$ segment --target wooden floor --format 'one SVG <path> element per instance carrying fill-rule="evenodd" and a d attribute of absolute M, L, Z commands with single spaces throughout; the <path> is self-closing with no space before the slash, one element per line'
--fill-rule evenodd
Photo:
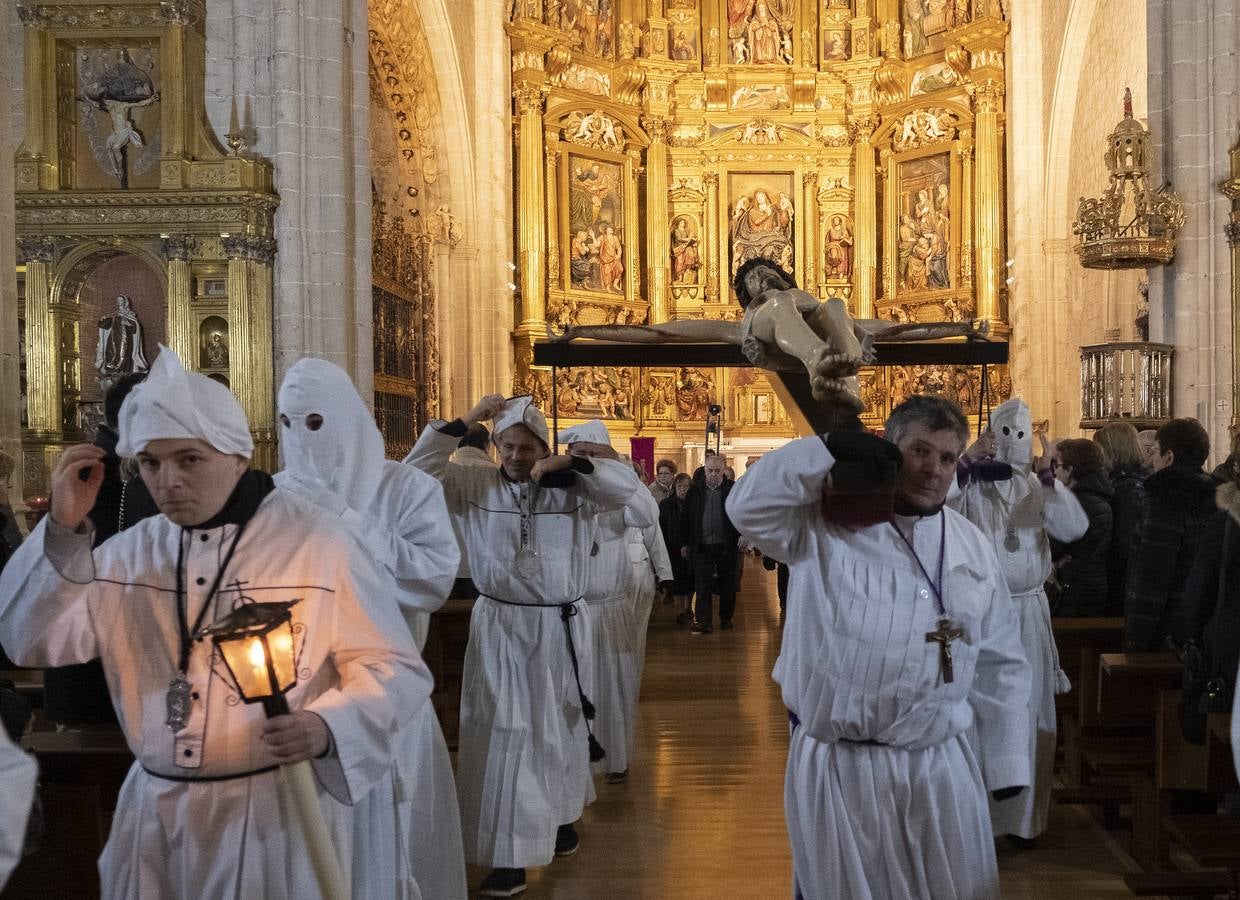
<path fill-rule="evenodd" d="M 791 897 L 791 863 L 784 825 L 782 796 L 787 734 L 785 714 L 770 674 L 778 652 L 780 629 L 773 574 L 749 564 L 733 630 L 695 637 L 672 623 L 671 607 L 656 608 L 650 631 L 635 759 L 627 785 L 598 785 L 599 797 L 580 822 L 581 851 L 546 868 L 529 870 L 529 898 L 564 900 L 711 900 L 780 900 Z M 1038 848 L 1021 852 L 999 847 L 1004 897 L 1016 900 L 1104 900 L 1130 896 L 1119 876 L 1135 868 L 1110 837 L 1081 808 L 1057 807 Z M 470 869 L 471 886 L 486 872 Z"/>

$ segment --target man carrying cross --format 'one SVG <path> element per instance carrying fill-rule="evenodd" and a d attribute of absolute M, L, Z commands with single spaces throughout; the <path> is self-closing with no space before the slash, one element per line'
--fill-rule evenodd
<path fill-rule="evenodd" d="M 726 503 L 730 519 L 764 554 L 790 563 L 791 585 L 783 647 L 774 672 L 792 723 L 784 801 L 798 892 L 804 899 L 920 897 L 996 898 L 1000 896 L 986 795 L 1013 796 L 1030 783 L 1027 714 L 1030 678 L 1013 606 L 989 541 L 963 517 L 943 505 L 969 431 L 959 407 L 939 398 L 913 396 L 896 407 L 886 424 L 886 440 L 860 432 L 838 432 L 797 440 L 761 458 L 737 483 Z"/>

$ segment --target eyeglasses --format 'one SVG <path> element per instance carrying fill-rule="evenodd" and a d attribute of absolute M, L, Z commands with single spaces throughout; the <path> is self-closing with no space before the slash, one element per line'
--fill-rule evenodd
<path fill-rule="evenodd" d="M 1057 459 L 1052 459 L 1051 464 L 1053 469 L 1063 469 L 1067 467 L 1063 462 Z"/>

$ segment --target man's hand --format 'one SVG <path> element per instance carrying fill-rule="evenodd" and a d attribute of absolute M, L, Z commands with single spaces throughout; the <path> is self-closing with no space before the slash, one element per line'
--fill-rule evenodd
<path fill-rule="evenodd" d="M 489 394 L 480 399 L 471 410 L 461 417 L 466 426 L 471 426 L 480 422 L 492 419 L 501 411 L 506 401 L 500 394 Z"/>
<path fill-rule="evenodd" d="M 534 463 L 530 473 L 530 480 L 537 482 L 544 476 L 552 473 L 566 471 L 572 466 L 573 457 L 566 455 L 555 455 L 541 458 Z"/>
<path fill-rule="evenodd" d="M 275 760 L 282 765 L 321 757 L 330 747 L 330 732 L 324 720 L 315 713 L 303 710 L 287 715 L 279 716 L 269 719 L 263 724 L 262 741 Z"/>
<path fill-rule="evenodd" d="M 982 459 L 993 458 L 996 452 L 996 440 L 992 430 L 988 428 L 969 446 L 964 455 L 971 461 L 977 461 Z"/>
<path fill-rule="evenodd" d="M 94 505 L 102 483 L 104 450 L 91 444 L 78 444 L 67 449 L 61 456 L 52 475 L 50 515 L 58 525 L 75 530 L 83 522 Z M 79 473 L 86 469 L 90 474 L 84 481 Z"/>

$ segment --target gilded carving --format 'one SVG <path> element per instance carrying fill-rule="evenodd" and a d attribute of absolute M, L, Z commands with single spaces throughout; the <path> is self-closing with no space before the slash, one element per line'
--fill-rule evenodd
<path fill-rule="evenodd" d="M 693 126 L 685 127 L 681 126 L 672 132 L 668 140 L 669 146 L 674 147 L 698 147 L 705 139 L 705 129 L 700 126 Z"/>
<path fill-rule="evenodd" d="M 818 141 L 826 147 L 837 148 L 850 146 L 853 141 L 848 129 L 845 125 L 837 124 L 818 125 L 817 132 Z"/>
<path fill-rule="evenodd" d="M 753 109 L 770 110 L 788 109 L 791 105 L 791 99 L 785 86 L 781 85 L 760 86 L 742 85 L 734 90 L 729 100 L 729 106 L 734 109 L 747 110 Z"/>
<path fill-rule="evenodd" d="M 195 244 L 194 238 L 189 235 L 177 235 L 163 238 L 161 242 L 161 250 L 168 261 L 174 260 L 189 261 L 193 255 Z"/>
<path fill-rule="evenodd" d="M 784 128 L 766 119 L 755 119 L 744 126 L 739 139 L 739 143 L 744 144 L 760 144 L 760 145 L 781 143 L 784 139 Z"/>
<path fill-rule="evenodd" d="M 561 84 L 565 87 L 604 97 L 610 96 L 611 90 L 611 76 L 603 71 L 578 64 L 574 64 L 567 69 L 561 77 Z"/>
<path fill-rule="evenodd" d="M 895 151 L 900 152 L 939 142 L 952 140 L 956 134 L 957 117 L 944 108 L 917 110 L 906 115 L 901 119 L 892 134 L 892 147 Z"/>
<path fill-rule="evenodd" d="M 594 147 L 616 152 L 622 152 L 625 146 L 625 133 L 622 125 L 599 110 L 588 113 L 574 112 L 565 120 L 564 139 L 569 142 L 589 147 Z"/>
<path fill-rule="evenodd" d="M 513 94 L 517 115 L 542 115 L 546 94 L 545 88 L 541 86 L 523 86 L 514 87 Z"/>
<path fill-rule="evenodd" d="M 53 238 L 45 236 L 32 236 L 28 237 L 19 237 L 17 243 L 18 250 L 17 255 L 19 260 L 27 263 L 34 262 L 50 263 L 54 262 L 56 253 L 56 243 Z"/>

